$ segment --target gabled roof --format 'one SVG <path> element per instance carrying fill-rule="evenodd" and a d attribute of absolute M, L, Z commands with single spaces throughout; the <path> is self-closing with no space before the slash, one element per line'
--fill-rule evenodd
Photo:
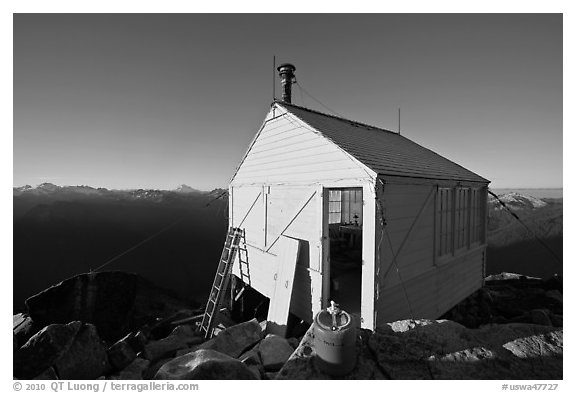
<path fill-rule="evenodd" d="M 290 113 L 322 134 L 365 165 L 380 175 L 384 175 L 480 182 L 486 183 L 490 181 L 482 177 L 397 133 L 376 127 L 323 113 L 281 101 L 274 102 L 283 107 Z"/>

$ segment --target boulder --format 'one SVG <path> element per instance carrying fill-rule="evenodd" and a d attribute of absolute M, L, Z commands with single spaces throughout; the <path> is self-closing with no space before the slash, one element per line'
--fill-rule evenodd
<path fill-rule="evenodd" d="M 110 379 L 117 380 L 141 380 L 144 378 L 144 374 L 150 364 L 148 360 L 140 358 L 135 358 L 128 366 L 119 372 L 111 376 Z"/>
<path fill-rule="evenodd" d="M 197 349 L 196 347 L 188 348 L 188 347 L 186 348 L 177 350 L 174 357 L 178 357 L 189 353 L 192 352 L 196 351 Z"/>
<path fill-rule="evenodd" d="M 287 340 L 290 345 L 293 349 L 296 349 L 298 347 L 300 340 L 298 338 L 294 337 L 289 337 L 291 338 L 287 338 Z"/>
<path fill-rule="evenodd" d="M 246 350 L 257 343 L 262 339 L 262 331 L 261 326 L 255 318 L 254 319 L 230 327 L 222 331 L 214 338 L 198 346 L 197 349 L 211 349 L 235 358 L 239 356 Z"/>
<path fill-rule="evenodd" d="M 265 372 L 264 379 L 269 380 L 275 380 L 278 374 L 278 372 Z"/>
<path fill-rule="evenodd" d="M 59 379 L 55 372 L 54 367 L 49 367 L 49 368 L 45 370 L 45 371 L 33 378 L 35 380 L 55 380 Z"/>
<path fill-rule="evenodd" d="M 14 376 L 20 379 L 31 379 L 42 373 L 51 366 L 72 346 L 75 337 L 81 327 L 81 322 L 76 321 L 65 325 L 61 324 L 54 324 L 47 326 L 29 339 L 14 355 Z"/>
<path fill-rule="evenodd" d="M 149 342 L 148 335 L 144 332 L 141 330 L 136 333 L 133 337 L 129 334 L 129 340 L 128 338 L 129 343 L 136 353 L 140 352 L 141 351 L 145 348 L 145 345 Z"/>
<path fill-rule="evenodd" d="M 294 350 L 287 340 L 277 335 L 269 334 L 259 343 L 259 351 L 265 371 L 278 371 L 284 364 L 292 354 Z"/>
<path fill-rule="evenodd" d="M 370 338 L 370 343 L 381 367 L 390 378 L 399 379 L 518 379 L 561 378 L 562 334 L 550 327 L 528 324 L 512 324 L 487 326 L 481 329 L 469 329 L 449 321 L 443 323 L 427 325 L 404 333 L 375 333 Z M 535 371 L 535 362 L 547 364 Z"/>
<path fill-rule="evenodd" d="M 180 349 L 185 349 L 193 345 L 197 345 L 203 342 L 203 338 L 198 336 L 190 326 L 182 325 L 175 328 L 170 335 L 162 339 L 156 341 L 152 341 L 147 344 L 144 349 L 144 357 L 152 362 L 159 359 L 172 356 Z"/>
<path fill-rule="evenodd" d="M 258 366 L 262 365 L 262 361 L 259 352 L 256 348 L 254 348 L 246 352 L 239 357 L 239 360 L 249 366 L 254 365 Z"/>
<path fill-rule="evenodd" d="M 562 293 L 558 290 L 548 290 L 544 293 L 546 297 L 555 301 L 560 304 L 564 303 L 563 302 L 563 297 Z"/>
<path fill-rule="evenodd" d="M 15 337 L 17 344 L 18 348 L 25 344 L 32 336 L 38 332 L 38 324 L 34 324 L 33 320 L 29 316 L 25 314 L 20 313 L 13 316 L 13 333 Z"/>
<path fill-rule="evenodd" d="M 106 351 L 106 347 L 100 338 L 94 325 L 85 323 L 76 335 L 72 344 L 65 353 L 55 361 L 54 366 L 60 379 L 95 379 L 108 372 L 110 368 Z"/>
<path fill-rule="evenodd" d="M 553 325 L 551 320 L 549 316 L 549 311 L 545 309 L 535 309 L 530 311 L 531 322 L 535 324 L 547 326 L 551 326 Z"/>
<path fill-rule="evenodd" d="M 63 324 L 77 320 L 94 324 L 102 338 L 114 342 L 133 330 L 157 317 L 165 317 L 188 307 L 185 303 L 168 295 L 162 290 L 135 274 L 123 272 L 101 272 L 81 274 L 61 282 L 27 299 L 25 303 L 28 309 L 28 313 L 34 322 L 40 326 L 45 326 L 49 324 Z"/>
<path fill-rule="evenodd" d="M 172 358 L 164 358 L 150 364 L 147 369 L 143 372 L 143 379 L 148 380 L 149 380 L 153 379 L 156 374 L 161 367 L 165 364 L 174 359 Z"/>
<path fill-rule="evenodd" d="M 136 357 L 136 353 L 130 344 L 131 338 L 133 335 L 131 332 L 132 336 L 129 335 L 118 341 L 109 348 L 107 352 L 109 361 L 112 367 L 113 367 L 117 370 L 122 370 L 132 363 Z"/>
<path fill-rule="evenodd" d="M 242 379 L 252 380 L 256 378 L 253 372 L 244 364 L 238 360 L 217 351 L 206 349 L 201 349 L 174 359 L 164 364 L 155 375 L 154 379 L 167 380 L 180 380 L 197 379 L 208 380 L 231 379 L 237 380 Z"/>
<path fill-rule="evenodd" d="M 558 327 L 563 327 L 563 315 L 555 314 L 549 315 L 552 322 L 553 326 Z"/>
<path fill-rule="evenodd" d="M 413 329 L 420 326 L 424 326 L 432 324 L 441 323 L 441 321 L 422 319 L 418 320 L 410 319 L 405 320 L 400 320 L 392 322 L 387 324 L 393 332 L 405 332 Z"/>
<path fill-rule="evenodd" d="M 530 358 L 547 357 L 562 356 L 563 352 L 563 330 L 555 330 L 547 333 L 518 338 L 508 342 L 503 345 L 504 348 L 513 353 L 514 356 L 523 359 Z"/>
<path fill-rule="evenodd" d="M 253 365 L 249 365 L 248 368 L 253 375 L 254 375 L 255 379 L 260 380 L 264 374 L 264 370 L 262 366 Z"/>

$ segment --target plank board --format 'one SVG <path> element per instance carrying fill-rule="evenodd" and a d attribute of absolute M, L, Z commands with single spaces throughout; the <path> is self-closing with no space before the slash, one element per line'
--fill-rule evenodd
<path fill-rule="evenodd" d="M 278 242 L 280 251 L 278 257 L 279 258 L 278 269 L 275 276 L 275 284 L 273 294 L 270 299 L 270 304 L 267 318 L 268 322 L 267 328 L 269 333 L 276 334 L 285 337 L 289 312 L 296 265 L 298 258 L 300 241 L 285 236 L 281 236 Z"/>

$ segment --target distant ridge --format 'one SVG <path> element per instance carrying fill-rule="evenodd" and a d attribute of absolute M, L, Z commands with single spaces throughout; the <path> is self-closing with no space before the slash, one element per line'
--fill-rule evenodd
<path fill-rule="evenodd" d="M 73 186 L 60 186 L 49 183 L 43 183 L 35 187 L 28 185 L 17 187 L 13 187 L 13 197 L 17 200 L 31 206 L 41 203 L 49 203 L 57 201 L 65 201 L 67 202 L 93 200 L 104 201 L 135 201 L 155 203 L 170 202 L 175 202 L 179 201 L 183 203 L 194 200 L 203 203 L 207 203 L 212 199 L 225 193 L 228 190 L 218 188 L 211 191 L 204 191 L 196 189 L 187 185 L 183 184 L 172 190 L 144 189 L 133 189 L 121 190 L 102 188 L 95 188 L 87 185 Z"/>
<path fill-rule="evenodd" d="M 508 192 L 510 193 L 502 194 L 498 195 L 499 199 L 506 204 L 509 208 L 513 210 L 526 209 L 526 208 L 533 209 L 541 208 L 549 204 L 541 199 L 531 196 L 527 195 L 523 195 L 519 193 L 515 192 Z M 488 202 L 494 209 L 498 210 L 503 208 L 500 203 L 493 196 L 489 196 Z"/>

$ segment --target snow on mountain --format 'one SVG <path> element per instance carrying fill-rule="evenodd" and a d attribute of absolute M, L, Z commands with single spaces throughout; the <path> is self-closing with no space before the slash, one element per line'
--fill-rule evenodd
<path fill-rule="evenodd" d="M 527 208 L 532 209 L 541 208 L 548 205 L 545 201 L 534 197 L 520 194 L 516 192 L 509 192 L 509 193 L 498 195 L 499 199 L 503 202 L 512 210 L 526 209 Z M 501 209 L 503 208 L 499 202 L 493 197 L 489 195 L 489 204 L 496 209 Z"/>
<path fill-rule="evenodd" d="M 76 186 L 59 186 L 49 183 L 43 183 L 35 187 L 28 185 L 17 187 L 13 187 L 13 197 L 43 197 L 51 199 L 64 200 L 76 200 L 80 198 L 95 197 L 101 197 L 109 199 L 124 200 L 132 200 L 158 202 L 165 201 L 167 197 L 170 201 L 174 198 L 185 199 L 189 197 L 204 196 L 209 197 L 214 192 L 202 191 L 184 184 L 173 190 L 141 189 L 137 189 L 119 190 L 115 189 L 111 190 L 104 188 L 96 188 L 84 185 Z"/>
<path fill-rule="evenodd" d="M 203 193 L 203 191 L 196 189 L 185 184 L 181 184 L 183 185 L 178 186 L 175 192 L 182 193 Z"/>

